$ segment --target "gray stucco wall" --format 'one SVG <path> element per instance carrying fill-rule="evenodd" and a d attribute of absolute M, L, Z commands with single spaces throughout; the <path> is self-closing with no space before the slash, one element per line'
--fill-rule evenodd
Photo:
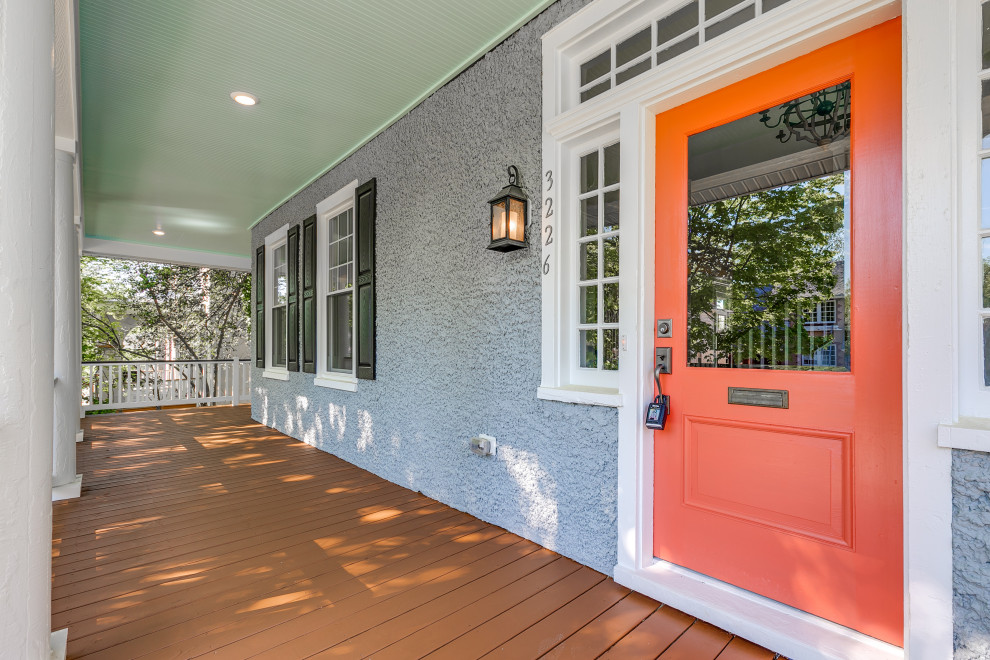
<path fill-rule="evenodd" d="M 357 394 L 316 387 L 311 374 L 293 373 L 287 383 L 265 378 L 254 368 L 253 418 L 384 477 L 515 532 L 610 575 L 616 556 L 617 415 L 614 409 L 537 400 L 541 354 L 540 174 L 541 168 L 541 35 L 588 1 L 566 0 L 556 3 L 372 141 L 270 215 L 252 231 L 254 248 L 262 244 L 266 235 L 286 223 L 297 223 L 315 212 L 316 204 L 349 182 L 377 177 L 377 380 L 360 382 Z M 487 200 L 506 183 L 505 167 L 515 163 L 531 200 L 530 248 L 505 254 L 485 250 L 489 237 Z M 484 459 L 469 453 L 469 438 L 482 432 L 498 439 L 498 457 Z"/>
<path fill-rule="evenodd" d="M 973 660 L 990 658 L 990 534 L 990 454 L 975 451 L 953 450 L 952 467 L 953 493 L 953 587 L 954 640 L 956 660 Z"/>

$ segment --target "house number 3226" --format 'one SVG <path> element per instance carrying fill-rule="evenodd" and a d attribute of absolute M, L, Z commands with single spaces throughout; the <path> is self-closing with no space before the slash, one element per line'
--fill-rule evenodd
<path fill-rule="evenodd" d="M 545 222 L 543 232 L 545 237 L 544 242 L 544 247 L 550 246 L 553 242 L 553 227 L 551 223 L 547 222 L 554 214 L 553 205 L 553 196 L 548 194 L 546 197 L 546 202 L 545 206 L 546 210 L 544 217 Z M 543 271 L 544 275 L 549 274 L 551 267 L 550 261 L 552 257 L 548 249 L 543 264 Z M 546 191 L 549 192 L 553 187 L 553 174 L 552 170 L 548 170 L 545 175 L 547 183 L 547 187 Z"/>

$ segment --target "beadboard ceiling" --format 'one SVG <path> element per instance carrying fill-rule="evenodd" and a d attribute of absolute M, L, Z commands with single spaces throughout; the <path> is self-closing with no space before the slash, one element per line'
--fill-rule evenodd
<path fill-rule="evenodd" d="M 250 250 L 248 227 L 398 118 L 547 6 L 549 0 L 79 0 L 82 112 L 81 150 L 86 237 L 247 257 Z M 232 91 L 247 91 L 260 98 L 257 107 L 237 106 L 229 96 Z M 162 238 L 151 235 L 158 225 L 166 232 Z"/>

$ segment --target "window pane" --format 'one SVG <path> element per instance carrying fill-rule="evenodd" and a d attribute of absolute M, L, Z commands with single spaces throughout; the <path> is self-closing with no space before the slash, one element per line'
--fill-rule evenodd
<path fill-rule="evenodd" d="M 632 61 L 649 51 L 651 47 L 651 31 L 649 26 L 636 34 L 620 43 L 616 47 L 616 67 L 620 67 L 627 63 Z"/>
<path fill-rule="evenodd" d="M 619 230 L 619 190 L 614 190 L 604 194 L 604 207 L 603 232 L 609 232 Z"/>
<path fill-rule="evenodd" d="M 990 158 L 984 158 L 981 162 L 981 228 L 986 229 L 990 229 Z"/>
<path fill-rule="evenodd" d="M 580 367 L 589 368 L 596 369 L 598 365 L 597 358 L 597 340 L 598 330 L 580 330 L 579 335 Z"/>
<path fill-rule="evenodd" d="M 987 69 L 990 65 L 990 3 L 984 3 L 982 7 L 982 68 Z"/>
<path fill-rule="evenodd" d="M 603 339 L 602 350 L 602 369 L 608 371 L 614 371 L 618 369 L 619 357 L 618 334 L 618 329 L 604 329 L 602 332 Z"/>
<path fill-rule="evenodd" d="M 984 382 L 986 386 L 990 386 L 990 319 L 983 319 L 983 335 L 984 345 L 983 349 L 984 357 Z"/>
<path fill-rule="evenodd" d="M 615 277 L 619 275 L 619 236 L 614 236 L 603 241 L 603 277 Z"/>
<path fill-rule="evenodd" d="M 609 146 L 604 149 L 604 177 L 603 186 L 609 186 L 619 183 L 620 175 L 620 142 Z"/>
<path fill-rule="evenodd" d="M 794 101 L 691 136 L 688 141 L 690 200 L 687 211 L 688 245 L 688 365 L 704 367 L 849 371 L 849 345 L 850 273 L 846 263 L 849 252 L 849 112 L 842 99 L 849 83 L 841 83 Z M 803 128 L 788 113 L 823 107 L 834 108 L 822 124 Z M 778 171 L 766 171 L 766 163 L 788 163 Z M 823 159 L 821 143 L 832 154 Z M 751 174 L 762 167 L 759 177 Z"/>
<path fill-rule="evenodd" d="M 763 0 L 762 8 L 763 14 L 782 5 L 790 0 Z"/>
<path fill-rule="evenodd" d="M 690 50 L 699 45 L 699 35 L 695 33 L 687 38 L 657 53 L 657 66 Z"/>
<path fill-rule="evenodd" d="M 353 363 L 352 358 L 352 348 L 353 344 L 352 333 L 352 294 L 347 294 L 327 296 L 328 339 L 329 353 L 329 370 L 336 371 L 351 372 Z"/>
<path fill-rule="evenodd" d="M 582 220 L 581 224 L 582 232 L 581 236 L 590 236 L 598 234 L 599 217 L 598 208 L 598 197 L 596 196 L 581 201 L 581 214 Z"/>
<path fill-rule="evenodd" d="M 986 308 L 990 308 L 990 238 L 983 238 L 981 242 L 982 244 L 982 260 L 983 282 L 982 291 L 983 289 L 982 302 L 982 307 Z"/>
<path fill-rule="evenodd" d="M 580 93 L 580 102 L 582 103 L 607 91 L 611 88 L 611 80 L 608 79 Z"/>
<path fill-rule="evenodd" d="M 608 283 L 603 285 L 603 323 L 619 323 L 619 283 Z"/>
<path fill-rule="evenodd" d="M 981 99 L 982 121 L 982 148 L 986 149 L 990 148 L 990 80 L 986 80 L 982 82 Z"/>
<path fill-rule="evenodd" d="M 705 29 L 705 37 L 706 41 L 710 40 L 725 33 L 755 17 L 755 6 L 750 5 L 712 25 Z"/>
<path fill-rule="evenodd" d="M 597 323 L 598 315 L 598 286 L 589 286 L 587 287 L 580 287 L 580 300 L 579 323 L 584 324 L 590 324 Z"/>
<path fill-rule="evenodd" d="M 661 45 L 681 35 L 698 26 L 699 13 L 698 4 L 696 0 L 659 20 L 657 24 L 657 45 Z"/>
<path fill-rule="evenodd" d="M 580 278 L 582 281 L 596 279 L 598 276 L 598 241 L 593 241 L 580 244 Z"/>
<path fill-rule="evenodd" d="M 589 192 L 598 188 L 598 152 L 596 151 L 580 158 L 580 193 L 584 193 Z"/>
<path fill-rule="evenodd" d="M 616 85 L 622 84 L 627 81 L 649 70 L 652 65 L 651 59 L 649 57 L 631 66 L 616 74 Z"/>
<path fill-rule="evenodd" d="M 286 367 L 286 346 L 287 318 L 285 306 L 281 306 L 272 308 L 272 357 L 274 366 Z"/>
<path fill-rule="evenodd" d="M 582 64 L 580 68 L 580 83 L 582 87 L 608 73 L 611 69 L 611 51 L 609 49 Z"/>
<path fill-rule="evenodd" d="M 736 5 L 740 4 L 741 0 L 706 0 L 705 5 L 705 16 L 706 20 L 710 19 L 718 15 Z"/>

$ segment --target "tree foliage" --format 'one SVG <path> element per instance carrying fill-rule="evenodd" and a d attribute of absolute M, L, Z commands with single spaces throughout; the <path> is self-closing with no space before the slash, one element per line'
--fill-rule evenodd
<path fill-rule="evenodd" d="M 83 359 L 88 361 L 178 359 L 205 360 L 230 358 L 239 343 L 247 342 L 250 335 L 250 274 L 214 269 L 124 261 L 84 256 L 81 261 L 82 322 L 83 328 Z"/>
<path fill-rule="evenodd" d="M 690 353 L 709 364 L 740 366 L 741 361 L 751 364 L 794 364 L 797 353 L 809 355 L 833 340 L 807 332 L 801 319 L 804 311 L 832 297 L 837 281 L 835 266 L 842 256 L 842 233 L 844 218 L 843 175 L 838 174 L 693 207 L 689 211 L 688 313 Z M 715 311 L 720 299 L 727 310 L 725 327 L 718 327 Z M 745 346 L 742 358 L 736 349 Z"/>

